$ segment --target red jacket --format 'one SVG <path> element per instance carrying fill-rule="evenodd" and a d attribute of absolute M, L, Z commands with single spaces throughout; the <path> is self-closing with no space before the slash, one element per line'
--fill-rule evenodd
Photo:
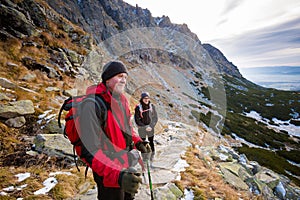
<path fill-rule="evenodd" d="M 114 97 L 112 95 L 103 83 L 89 87 L 86 93 L 89 94 L 94 94 L 101 95 L 110 108 L 107 109 L 107 113 L 105 133 L 103 133 L 100 123 L 99 115 L 95 111 L 95 103 L 89 103 L 84 104 L 81 115 L 80 126 L 80 135 L 83 145 L 82 149 L 76 149 L 78 155 L 81 155 L 82 159 L 91 167 L 93 171 L 103 178 L 103 183 L 105 187 L 119 187 L 118 181 L 120 172 L 123 168 L 128 168 L 128 160 L 126 148 L 128 149 L 128 145 L 129 141 L 133 141 L 135 145 L 138 141 L 142 141 L 140 137 L 135 132 L 130 121 L 131 114 L 129 109 L 129 105 L 126 97 L 122 94 L 118 96 L 118 100 Z M 121 159 L 115 158 L 116 159 L 111 158 L 106 154 L 111 146 L 115 152 L 121 152 Z M 110 140 L 105 140 L 106 135 Z M 107 145 L 107 142 L 111 142 L 111 145 Z M 125 144 L 127 139 L 127 145 Z"/>

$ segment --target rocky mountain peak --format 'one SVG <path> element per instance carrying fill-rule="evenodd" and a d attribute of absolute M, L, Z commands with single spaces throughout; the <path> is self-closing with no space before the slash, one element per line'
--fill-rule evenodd
<path fill-rule="evenodd" d="M 234 76 L 240 78 L 242 77 L 238 70 L 237 66 L 236 66 L 231 62 L 229 62 L 222 52 L 218 49 L 210 44 L 203 44 L 203 46 L 210 54 L 212 58 L 215 62 L 218 67 L 219 70 L 226 73 Z"/>
<path fill-rule="evenodd" d="M 196 44 L 201 45 L 201 43 L 196 34 L 192 33 L 186 24 L 173 24 L 168 16 L 156 17 L 152 17 L 151 12 L 147 9 L 141 9 L 138 5 L 132 6 L 122 1 L 115 0 L 111 1 L 69 1 L 62 6 L 60 6 L 62 1 L 49 0 L 48 2 L 51 7 L 70 21 L 83 27 L 83 29 L 92 34 L 96 41 L 100 43 L 115 35 L 127 30 L 142 28 L 158 28 L 167 29 L 171 32 L 177 31 L 182 34 L 182 37 L 189 36 Z M 232 67 L 232 64 L 227 61 L 227 59 L 218 60 L 219 68 L 221 73 L 225 73 L 233 76 L 242 77 L 236 67 Z M 214 52 L 208 51 L 206 54 L 212 53 L 211 57 L 214 57 Z M 147 57 L 153 57 L 150 53 Z M 185 48 L 193 48 L 192 46 Z M 189 45 L 195 45 L 194 43 Z"/>

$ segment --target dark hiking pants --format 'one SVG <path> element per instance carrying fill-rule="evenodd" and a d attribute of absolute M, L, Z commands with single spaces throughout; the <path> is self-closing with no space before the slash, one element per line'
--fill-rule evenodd
<path fill-rule="evenodd" d="M 98 176 L 97 174 L 93 173 L 95 182 L 96 182 L 98 191 L 98 200 L 134 200 L 134 198 L 131 194 L 127 193 L 126 193 L 120 188 L 114 188 L 104 187 L 103 182 L 103 177 Z"/>

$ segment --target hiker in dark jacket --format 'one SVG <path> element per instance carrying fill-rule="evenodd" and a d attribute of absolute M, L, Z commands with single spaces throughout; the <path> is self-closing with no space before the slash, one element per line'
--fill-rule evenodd
<path fill-rule="evenodd" d="M 75 150 L 93 171 L 94 179 L 97 184 L 98 190 L 98 200 L 129 200 L 134 199 L 134 194 L 138 192 L 139 185 L 142 181 L 140 174 L 129 171 L 130 163 L 128 152 L 132 149 L 137 149 L 143 153 L 147 153 L 151 152 L 150 146 L 144 143 L 140 137 L 134 131 L 130 122 L 130 112 L 127 99 L 123 93 L 126 83 L 128 73 L 124 64 L 118 61 L 113 61 L 105 65 L 101 76 L 102 82 L 97 85 L 91 86 L 87 89 L 87 94 L 96 95 L 100 95 L 106 104 L 106 120 L 103 124 L 103 117 L 99 109 L 94 102 L 86 102 L 83 106 L 79 123 L 80 125 L 80 136 L 83 147 Z"/>
<path fill-rule="evenodd" d="M 150 101 L 150 97 L 149 93 L 145 92 L 142 92 L 140 100 L 140 104 L 136 106 L 135 111 L 134 118 L 136 123 L 138 127 L 138 132 L 143 141 L 145 141 L 147 136 L 152 150 L 150 160 L 152 162 L 155 153 L 154 140 L 154 129 L 156 124 L 158 120 L 157 113 L 155 107 Z"/>

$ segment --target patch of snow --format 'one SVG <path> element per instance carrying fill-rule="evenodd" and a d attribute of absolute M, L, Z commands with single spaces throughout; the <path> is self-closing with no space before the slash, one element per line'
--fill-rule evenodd
<path fill-rule="evenodd" d="M 51 172 L 49 175 L 50 177 L 62 174 L 67 175 L 72 175 L 72 173 L 70 172 L 64 172 L 58 171 L 60 172 Z"/>
<path fill-rule="evenodd" d="M 30 173 L 22 173 L 15 175 L 18 179 L 18 182 L 21 182 L 26 179 L 30 177 Z"/>
<path fill-rule="evenodd" d="M 300 164 L 298 163 L 292 162 L 294 161 L 287 160 L 289 163 L 300 168 Z"/>
<path fill-rule="evenodd" d="M 219 156 L 221 160 L 222 161 L 226 161 L 228 158 L 228 156 L 222 153 L 220 153 Z"/>
<path fill-rule="evenodd" d="M 248 90 L 249 89 L 240 85 L 237 85 L 230 83 L 227 84 L 232 87 L 241 91 L 243 91 L 247 92 Z"/>
<path fill-rule="evenodd" d="M 194 198 L 193 190 L 190 190 L 184 189 L 184 198 L 181 198 L 181 200 L 193 200 Z"/>
<path fill-rule="evenodd" d="M 271 103 L 270 103 L 268 103 L 264 104 L 269 107 L 271 107 L 275 105 Z"/>
<path fill-rule="evenodd" d="M 262 121 L 262 118 L 260 114 L 255 111 L 250 111 L 250 113 L 245 113 L 246 116 L 257 120 L 258 121 Z"/>
<path fill-rule="evenodd" d="M 28 184 L 23 184 L 25 185 L 18 186 L 17 189 L 19 191 L 28 186 Z"/>
<path fill-rule="evenodd" d="M 226 147 L 222 145 L 219 145 L 219 148 L 222 152 L 229 153 L 229 149 Z"/>
<path fill-rule="evenodd" d="M 180 172 L 185 171 L 185 167 L 187 167 L 190 165 L 185 161 L 187 160 L 179 159 L 178 161 L 174 166 L 172 170 L 178 172 Z"/>
<path fill-rule="evenodd" d="M 245 144 L 249 146 L 250 147 L 259 148 L 268 150 L 270 149 L 264 148 L 262 147 L 251 143 L 242 138 L 238 136 L 234 133 L 232 133 L 232 135 L 236 141 L 237 140 L 240 141 L 240 142 Z"/>
<path fill-rule="evenodd" d="M 56 116 L 56 114 L 52 114 L 50 115 L 46 117 L 45 116 L 45 120 L 50 120 L 55 118 Z"/>
<path fill-rule="evenodd" d="M 15 189 L 14 186 L 11 186 L 1 189 L 6 192 L 11 192 Z"/>
<path fill-rule="evenodd" d="M 300 176 L 298 176 L 290 172 L 291 171 L 284 170 L 287 174 L 294 177 L 299 180 L 300 178 Z"/>
<path fill-rule="evenodd" d="M 55 185 L 59 182 L 53 177 L 51 177 L 47 179 L 43 182 L 43 184 L 45 187 L 38 190 L 34 192 L 34 195 L 46 194 L 47 193 L 53 188 L 55 187 Z"/>
<path fill-rule="evenodd" d="M 280 193 L 280 196 L 284 198 L 286 195 L 286 191 L 282 183 L 280 182 L 279 182 L 275 189 L 275 190 L 279 195 Z"/>
<path fill-rule="evenodd" d="M 290 117 L 291 116 L 295 119 L 299 118 L 300 114 L 299 116 L 299 113 L 294 111 L 294 109 L 292 109 L 293 113 L 290 113 Z"/>
<path fill-rule="evenodd" d="M 290 134 L 289 135 L 300 137 L 300 126 L 295 126 L 294 124 L 290 124 L 290 123 L 289 119 L 288 121 L 282 121 L 275 118 L 273 118 L 272 121 L 277 124 L 279 125 L 279 127 L 272 125 L 269 126 L 275 129 L 276 127 L 277 129 L 286 131 Z"/>
<path fill-rule="evenodd" d="M 46 117 L 48 114 L 48 113 L 52 112 L 52 110 L 48 110 L 46 111 L 42 114 L 38 116 L 38 119 L 42 119 Z"/>
<path fill-rule="evenodd" d="M 159 25 L 163 20 L 163 18 L 155 18 L 156 25 Z"/>
<path fill-rule="evenodd" d="M 244 113 L 246 116 L 254 119 L 258 121 L 268 125 L 268 127 L 274 129 L 272 130 L 278 131 L 282 130 L 287 131 L 289 135 L 300 137 L 300 126 L 295 126 L 295 125 L 290 123 L 290 120 L 284 121 L 279 120 L 275 118 L 272 119 L 273 122 L 279 126 L 269 124 L 270 120 L 267 119 L 262 117 L 260 114 L 255 111 L 251 111 L 248 113 Z"/>

